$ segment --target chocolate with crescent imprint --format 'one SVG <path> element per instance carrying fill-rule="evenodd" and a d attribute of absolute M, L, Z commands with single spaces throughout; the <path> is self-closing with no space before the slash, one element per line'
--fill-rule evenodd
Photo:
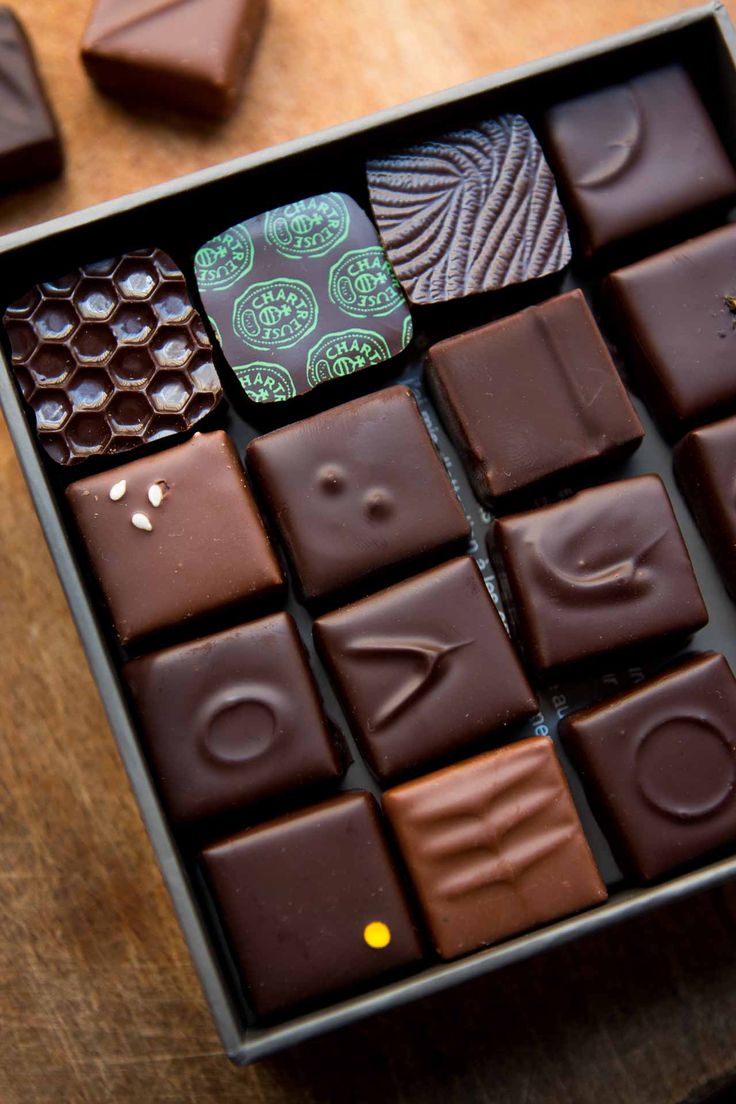
<path fill-rule="evenodd" d="M 587 842 L 561 766 L 549 737 L 529 738 L 401 785 L 384 795 L 384 807 L 399 844 L 437 950 L 443 959 L 453 958 L 607 900 L 607 892 Z"/>
<path fill-rule="evenodd" d="M 266 0 L 96 0 L 85 31 L 81 49 L 82 60 L 89 74 L 99 87 L 109 94 L 147 106 L 165 106 L 184 112 L 219 117 L 229 116 L 237 104 L 243 79 L 265 15 Z"/>
<path fill-rule="evenodd" d="M 590 254 L 618 240 L 667 223 L 700 208 L 727 201 L 736 195 L 736 173 L 711 119 L 686 69 L 675 64 L 650 71 L 625 82 L 554 105 L 546 114 L 546 126 L 552 163 L 557 173 L 566 202 L 575 218 L 585 250 Z"/>
<path fill-rule="evenodd" d="M 484 738 L 500 738 L 501 731 L 535 713 L 538 703 L 473 559 L 463 556 L 316 620 L 314 628 L 316 642 L 341 696 L 350 723 L 373 772 L 381 779 L 393 778 L 437 758 L 462 752 Z"/>
<path fill-rule="evenodd" d="M 505 580 L 511 603 L 512 619 L 529 660 L 540 672 L 669 636 L 690 634 L 709 620 L 687 550 L 662 481 L 657 475 L 645 475 L 585 490 L 562 502 L 497 520 L 489 534 L 489 547 Z"/>
<path fill-rule="evenodd" d="M 388 256 L 412 304 L 433 304 L 528 281 L 560 271 L 571 257 L 565 214 L 539 142 L 526 119 L 517 114 L 507 114 L 371 160 L 366 167 L 371 206 Z"/>
<path fill-rule="evenodd" d="M 224 354 L 245 394 L 255 403 L 280 402 L 305 394 L 323 383 L 366 370 L 398 355 L 412 339 L 412 322 L 401 287 L 385 255 L 373 224 L 350 196 L 334 192 L 297 200 L 235 224 L 201 246 L 194 257 L 195 274 L 202 301 Z"/>
<path fill-rule="evenodd" d="M 285 613 L 277 614 L 136 659 L 124 666 L 124 675 L 132 692 L 154 776 L 173 822 L 181 823 L 221 814 L 340 777 L 344 765 L 332 739 L 310 668 L 292 617 Z"/>
<path fill-rule="evenodd" d="M 656 878 L 736 839 L 736 681 L 723 655 L 707 654 L 696 657 L 604 703 L 565 718 L 560 731 L 580 773 L 623 866 L 641 881 Z"/>

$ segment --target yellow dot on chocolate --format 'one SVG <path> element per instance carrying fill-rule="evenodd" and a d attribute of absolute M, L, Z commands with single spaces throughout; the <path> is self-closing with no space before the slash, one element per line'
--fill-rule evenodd
<path fill-rule="evenodd" d="M 376 949 L 382 949 L 389 945 L 391 938 L 391 931 L 387 924 L 381 921 L 373 921 L 366 925 L 364 929 L 363 936 L 367 945 Z"/>

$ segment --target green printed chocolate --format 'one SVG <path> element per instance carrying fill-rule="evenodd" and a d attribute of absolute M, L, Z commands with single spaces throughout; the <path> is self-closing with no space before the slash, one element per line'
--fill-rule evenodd
<path fill-rule="evenodd" d="M 217 235 L 198 249 L 194 265 L 198 287 L 213 331 L 247 398 L 260 403 L 283 401 L 305 393 L 330 379 L 342 378 L 395 357 L 412 341 L 412 323 L 404 295 L 370 220 L 350 197 L 335 192 L 295 201 L 249 219 Z"/>

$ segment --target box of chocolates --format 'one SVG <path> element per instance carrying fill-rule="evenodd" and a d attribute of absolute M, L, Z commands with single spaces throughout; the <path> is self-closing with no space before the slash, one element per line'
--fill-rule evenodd
<path fill-rule="evenodd" d="M 496 969 L 736 874 L 736 233 L 736 36 L 717 4 L 6 237 L 0 243 L 1 399 L 9 427 L 157 857 L 228 1055 L 240 1064 L 365 1016 Z M 215 114 L 228 105 L 233 75 L 226 70 L 202 72 L 185 93 Z M 145 60 L 110 58 L 90 26 L 85 57 L 100 83 L 121 81 Z"/>

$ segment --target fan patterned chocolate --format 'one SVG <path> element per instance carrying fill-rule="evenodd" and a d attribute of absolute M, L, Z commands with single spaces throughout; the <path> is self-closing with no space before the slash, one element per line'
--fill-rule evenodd
<path fill-rule="evenodd" d="M 571 253 L 565 215 L 557 194 L 554 179 L 535 136 L 526 120 L 517 114 L 504 116 L 368 163 L 367 172 L 371 204 L 387 254 L 410 300 L 418 304 L 449 300 L 530 280 L 558 271 L 568 263 Z"/>

